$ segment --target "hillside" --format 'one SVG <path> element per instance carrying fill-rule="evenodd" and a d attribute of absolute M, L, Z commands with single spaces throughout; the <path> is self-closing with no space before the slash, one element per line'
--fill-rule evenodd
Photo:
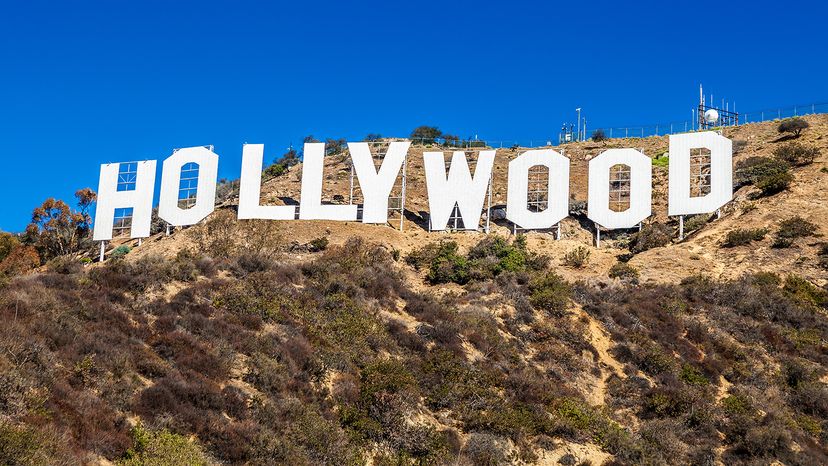
<path fill-rule="evenodd" d="M 797 272 L 822 286 L 828 276 L 812 261 L 800 261 L 801 256 L 815 256 L 816 246 L 805 244 L 790 251 L 772 250 L 770 238 L 748 249 L 718 247 L 728 232 L 741 226 L 773 229 L 780 221 L 795 214 L 818 224 L 828 217 L 828 194 L 820 188 L 828 179 L 828 174 L 821 170 L 828 158 L 828 114 L 804 117 L 812 126 L 796 141 L 820 148 L 822 153 L 813 165 L 795 170 L 797 176 L 790 189 L 778 195 L 754 199 L 755 189 L 748 185 L 736 191 L 732 202 L 723 209 L 722 218 L 711 222 L 682 242 L 644 252 L 633 259 L 633 264 L 640 270 L 643 282 L 656 281 L 671 283 L 702 271 L 715 277 L 736 278 L 748 271 Z M 303 245 L 320 236 L 326 236 L 332 244 L 342 244 L 353 236 L 369 238 L 405 254 L 427 242 L 443 239 L 455 241 L 466 248 L 480 240 L 482 233 L 457 232 L 428 233 L 426 221 L 428 208 L 422 157 L 423 151 L 437 149 L 414 146 L 409 150 L 406 207 L 407 214 L 403 232 L 398 232 L 397 219 L 392 226 L 382 227 L 351 222 L 315 221 L 274 222 L 273 230 Z M 554 147 L 571 159 L 570 194 L 577 201 L 587 201 L 587 162 L 608 148 L 633 147 L 653 158 L 668 151 L 668 136 L 643 138 L 613 139 L 601 143 L 585 142 Z M 734 164 L 754 156 L 770 157 L 775 148 L 788 142 L 776 131 L 778 123 L 767 122 L 724 128 L 723 134 L 742 148 L 735 150 Z M 570 216 L 562 222 L 563 241 L 555 241 L 551 234 L 530 231 L 527 236 L 531 249 L 541 251 L 559 261 L 566 252 L 580 246 L 594 245 L 594 229 L 585 217 Z M 602 249 L 595 249 L 585 269 L 560 271 L 569 279 L 604 276 L 623 247 L 614 238 L 626 239 L 629 232 L 603 233 Z M 262 203 L 275 205 L 297 202 L 301 186 L 301 163 L 282 176 L 265 181 L 262 190 Z M 332 201 L 335 195 L 349 199 L 349 166 L 344 154 L 327 157 L 323 201 Z M 677 220 L 667 218 L 667 166 L 655 165 L 653 176 L 653 216 L 649 221 L 666 222 L 677 232 Z M 507 163 L 526 148 L 516 149 L 499 149 L 494 170 L 492 206 L 506 206 Z M 147 246 L 135 251 L 136 255 L 161 253 L 168 254 L 192 242 L 198 230 L 191 229 L 177 233 L 185 238 L 155 236 Z M 491 233 L 507 236 L 512 232 L 507 221 L 494 221 Z M 236 201 L 232 200 L 225 205 L 232 207 Z"/>
<path fill-rule="evenodd" d="M 666 218 L 666 167 L 654 167 L 654 215 L 642 232 L 608 233 L 597 250 L 587 221 L 577 213 L 563 221 L 563 240 L 541 231 L 513 237 L 507 224 L 496 221 L 490 233 L 427 233 L 422 223 L 427 206 L 421 146 L 409 152 L 406 228 L 323 221 L 236 221 L 232 197 L 202 224 L 150 238 L 124 256 L 84 267 L 74 258 L 57 259 L 35 273 L 5 279 L 0 291 L 0 463 L 23 464 L 759 464 L 828 464 L 828 249 L 823 240 L 828 231 L 828 115 L 807 116 L 810 127 L 794 140 L 781 137 L 772 121 L 723 130 L 739 149 L 734 162 L 738 167 L 752 157 L 773 157 L 774 150 L 792 142 L 821 150 L 813 163 L 792 168 L 793 179 L 787 189 L 759 196 L 756 183 L 740 187 L 720 218 L 701 219 L 683 242 L 675 239 L 675 220 Z M 572 161 L 571 191 L 578 202 L 586 199 L 586 163 L 609 147 L 635 147 L 653 158 L 667 151 L 667 136 L 569 144 L 561 147 Z M 299 197 L 302 164 L 263 183 L 263 201 L 283 204 Z M 348 169 L 344 155 L 328 157 L 324 198 L 348 195 Z M 495 165 L 493 205 L 505 205 L 506 163 L 520 151 L 502 150 Z M 736 244 L 732 231 L 766 228 L 767 232 Z"/>

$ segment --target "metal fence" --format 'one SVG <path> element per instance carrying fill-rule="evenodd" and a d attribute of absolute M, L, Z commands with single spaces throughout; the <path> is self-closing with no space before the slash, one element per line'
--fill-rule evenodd
<path fill-rule="evenodd" d="M 534 147 L 558 145 L 558 135 L 552 135 L 546 137 L 515 139 L 468 139 L 464 140 L 437 138 L 409 138 L 414 145 L 437 146 L 443 148 L 470 149 Z M 645 125 L 614 127 L 587 128 L 586 136 L 587 140 L 598 130 L 602 131 L 607 138 L 641 138 L 689 132 L 698 130 L 696 110 L 691 108 L 691 117 L 685 120 Z M 823 113 L 828 113 L 828 102 L 822 102 L 761 110 L 739 113 L 739 125 L 743 124 L 777 120 L 792 117 Z"/>

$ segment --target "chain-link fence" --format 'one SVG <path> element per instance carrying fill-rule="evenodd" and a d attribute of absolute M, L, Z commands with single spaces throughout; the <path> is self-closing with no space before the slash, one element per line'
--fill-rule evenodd
<path fill-rule="evenodd" d="M 598 132 L 602 133 L 605 138 L 641 138 L 689 132 L 698 130 L 698 122 L 695 108 L 693 109 L 689 119 L 679 121 L 633 126 L 589 128 L 582 130 L 584 139 L 589 139 Z M 559 135 L 534 138 L 492 140 L 444 138 L 408 138 L 414 145 L 431 146 L 453 149 L 515 148 L 522 147 L 541 147 L 559 145 Z M 822 102 L 761 110 L 739 113 L 739 125 L 743 124 L 777 120 L 799 116 L 823 113 L 828 113 L 828 102 Z"/>

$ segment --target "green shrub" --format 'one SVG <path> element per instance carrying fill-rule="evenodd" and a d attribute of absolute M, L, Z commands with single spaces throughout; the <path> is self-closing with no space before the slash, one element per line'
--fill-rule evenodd
<path fill-rule="evenodd" d="M 553 315 L 561 315 L 566 308 L 571 292 L 570 287 L 563 278 L 552 271 L 539 275 L 532 279 L 529 284 L 530 296 L 530 302 L 536 309 L 541 310 Z"/>
<path fill-rule="evenodd" d="M 110 253 L 110 257 L 114 259 L 122 258 L 123 257 L 128 254 L 131 250 L 130 246 L 125 245 L 121 245 L 116 248 Z"/>
<path fill-rule="evenodd" d="M 778 173 L 762 178 L 756 183 L 756 187 L 760 190 L 763 196 L 767 196 L 775 194 L 785 190 L 789 187 L 794 178 L 791 173 Z"/>
<path fill-rule="evenodd" d="M 36 431 L 28 427 L 17 427 L 0 420 L 0 465 L 40 465 L 69 464 L 69 458 L 58 459 L 51 445 Z"/>
<path fill-rule="evenodd" d="M 653 223 L 644 225 L 640 231 L 634 234 L 630 242 L 630 251 L 634 253 L 639 253 L 657 247 L 667 246 L 672 240 L 672 229 L 668 226 L 661 223 L 655 222 Z"/>
<path fill-rule="evenodd" d="M 507 239 L 500 236 L 495 235 L 486 237 L 469 250 L 468 257 L 470 271 L 475 279 L 483 279 L 492 278 L 504 272 L 516 272 L 526 270 L 530 254 L 526 247 L 525 236 L 519 235 L 511 244 Z"/>
<path fill-rule="evenodd" d="M 548 257 L 530 252 L 526 246 L 526 238 L 519 234 L 512 242 L 500 236 L 494 235 L 486 237 L 471 248 L 466 256 L 459 254 L 457 243 L 452 241 L 429 244 L 422 248 L 411 252 L 404 261 L 418 270 L 428 267 L 429 271 L 427 278 L 431 284 L 452 282 L 464 285 L 471 280 L 484 280 L 493 278 L 505 272 L 520 272 L 530 270 L 535 271 L 545 269 L 548 263 Z"/>
<path fill-rule="evenodd" d="M 724 412 L 729 416 L 746 415 L 751 414 L 755 411 L 750 401 L 746 395 L 730 395 L 721 399 L 720 404 Z"/>
<path fill-rule="evenodd" d="M 787 163 L 792 166 L 805 166 L 813 163 L 820 153 L 818 148 L 811 146 L 806 146 L 797 142 L 792 142 L 776 148 L 773 152 L 774 157 L 779 160 Z"/>
<path fill-rule="evenodd" d="M 328 248 L 329 242 L 328 238 L 323 236 L 323 237 L 316 238 L 310 241 L 309 246 L 310 246 L 310 250 L 314 252 L 323 251 Z"/>
<path fill-rule="evenodd" d="M 468 260 L 457 252 L 459 248 L 456 242 L 451 241 L 440 243 L 435 255 L 430 262 L 429 271 L 427 275 L 427 280 L 433 284 L 446 283 L 455 282 L 453 283 L 463 284 L 467 283 L 469 279 L 469 267 Z"/>
<path fill-rule="evenodd" d="M 770 195 L 786 190 L 793 180 L 793 176 L 790 172 L 790 165 L 784 161 L 766 157 L 751 157 L 736 163 L 734 178 L 736 186 L 754 185 L 761 191 L 762 195 Z"/>
<path fill-rule="evenodd" d="M 622 280 L 626 280 L 634 282 L 638 281 L 639 275 L 639 271 L 633 266 L 626 262 L 617 262 L 610 268 L 609 273 L 609 278 L 617 278 Z"/>
<path fill-rule="evenodd" d="M 800 276 L 791 274 L 786 277 L 783 289 L 798 301 L 807 305 L 814 305 L 820 307 L 828 307 L 828 291 L 819 288 Z"/>
<path fill-rule="evenodd" d="M 360 392 L 362 397 L 367 400 L 373 400 L 386 394 L 392 394 L 408 390 L 413 390 L 416 386 L 416 380 L 412 374 L 400 361 L 394 360 L 382 360 L 373 362 L 366 366 L 361 372 L 361 387 Z"/>
<path fill-rule="evenodd" d="M 274 163 L 266 168 L 264 171 L 265 178 L 274 178 L 282 175 L 287 171 L 287 167 L 280 163 Z"/>
<path fill-rule="evenodd" d="M 630 453 L 632 457 L 637 455 L 635 445 L 629 434 L 618 424 L 598 409 L 590 406 L 584 402 L 576 399 L 568 398 L 556 401 L 553 414 L 567 429 L 586 436 L 612 454 L 626 456 Z"/>
<path fill-rule="evenodd" d="M 777 128 L 779 133 L 790 133 L 797 137 L 800 135 L 803 130 L 810 127 L 809 123 L 804 119 L 797 117 L 789 118 L 782 121 Z"/>
<path fill-rule="evenodd" d="M 824 269 L 828 270 L 828 243 L 822 243 L 817 253 L 817 261 L 819 266 Z"/>
<path fill-rule="evenodd" d="M 709 380 L 703 375 L 701 371 L 689 364 L 685 364 L 682 369 L 679 375 L 679 378 L 689 385 L 701 386 L 705 386 L 709 384 Z"/>
<path fill-rule="evenodd" d="M 706 225 L 709 221 L 712 215 L 708 214 L 701 214 L 692 216 L 686 219 L 684 223 L 684 229 L 685 233 L 693 232 L 700 229 Z"/>
<path fill-rule="evenodd" d="M 596 129 L 592 134 L 592 135 L 591 139 L 596 142 L 600 142 L 605 141 L 609 138 L 608 137 L 604 131 L 603 129 Z"/>
<path fill-rule="evenodd" d="M 591 251 L 583 246 L 578 246 L 577 248 L 569 251 L 565 253 L 563 260 L 564 265 L 575 268 L 581 268 L 585 266 L 588 261 Z"/>
<path fill-rule="evenodd" d="M 126 457 L 117 464 L 124 466 L 167 466 L 190 465 L 205 465 L 209 464 L 206 457 L 199 446 L 192 442 L 186 437 L 172 433 L 167 430 L 153 431 L 145 429 L 140 423 L 132 429 L 133 441 L 133 448 L 128 451 Z"/>
<path fill-rule="evenodd" d="M 795 239 L 805 237 L 814 236 L 817 230 L 817 225 L 798 216 L 794 216 L 781 222 L 775 236 L 773 247 L 780 248 L 785 248 L 790 247 Z"/>
<path fill-rule="evenodd" d="M 768 230 L 764 228 L 757 228 L 755 229 L 738 229 L 729 231 L 722 245 L 724 247 L 730 248 L 745 245 L 750 243 L 753 241 L 761 241 L 767 234 Z"/>

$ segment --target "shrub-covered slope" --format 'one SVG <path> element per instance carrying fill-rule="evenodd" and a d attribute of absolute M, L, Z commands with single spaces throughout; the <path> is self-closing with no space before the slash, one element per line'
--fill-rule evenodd
<path fill-rule="evenodd" d="M 757 274 L 722 283 L 699 276 L 671 285 L 636 285 L 635 277 L 567 283 L 521 241 L 488 237 L 467 253 L 442 243 L 406 257 L 360 239 L 291 261 L 272 243 L 182 252 L 172 259 L 150 256 L 131 261 L 117 259 L 87 271 L 66 260 L 47 271 L 14 279 L 0 290 L 0 414 L 0 462 L 30 464 L 121 462 L 125 464 L 193 463 L 258 464 L 495 464 L 590 460 L 594 462 L 675 464 L 781 462 L 788 464 L 824 464 L 828 459 L 823 445 L 828 427 L 825 342 L 828 335 L 827 292 L 795 275 Z M 186 460 L 163 459 L 175 454 L 185 455 Z"/>

